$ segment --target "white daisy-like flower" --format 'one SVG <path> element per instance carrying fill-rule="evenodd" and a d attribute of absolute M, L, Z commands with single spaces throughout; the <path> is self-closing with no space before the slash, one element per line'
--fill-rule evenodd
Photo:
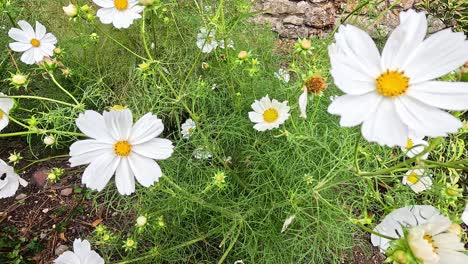
<path fill-rule="evenodd" d="M 425 176 L 425 171 L 421 169 L 415 169 L 413 170 L 409 170 L 403 178 L 401 183 L 408 185 L 415 193 L 419 193 L 426 190 L 430 189 L 432 185 L 432 181 L 430 176 L 426 175 Z"/>
<path fill-rule="evenodd" d="M 14 195 L 18 189 L 20 185 L 24 187 L 28 185 L 28 183 L 23 179 L 17 175 L 12 167 L 7 165 L 4 161 L 0 159 L 0 198 L 5 198 L 10 197 Z"/>
<path fill-rule="evenodd" d="M 465 250 L 464 245 L 457 234 L 449 231 L 452 225 L 451 221 L 446 217 L 441 215 L 437 215 L 428 220 L 427 223 L 411 228 L 410 227 L 407 240 L 410 248 L 414 256 L 424 264 L 464 264 L 468 263 L 468 256 L 462 252 Z"/>
<path fill-rule="evenodd" d="M 385 216 L 381 223 L 377 225 L 374 229 L 375 232 L 397 239 L 404 236 L 403 227 L 407 228 L 410 227 L 415 226 L 426 223 L 428 219 L 436 215 L 440 215 L 440 213 L 437 209 L 432 206 L 426 205 L 414 205 L 397 209 Z M 390 244 L 390 240 L 376 235 L 371 233 L 371 241 L 374 246 L 379 247 L 381 251 L 385 251 L 389 248 Z"/>
<path fill-rule="evenodd" d="M 289 115 L 290 108 L 287 104 L 287 101 L 279 102 L 275 99 L 270 100 L 268 95 L 259 100 L 255 100 L 255 101 L 251 106 L 254 111 L 249 112 L 249 117 L 251 121 L 255 123 L 254 128 L 259 131 L 272 130 L 270 129 L 278 128 L 282 124 L 289 118 L 290 114 Z"/>
<path fill-rule="evenodd" d="M 193 152 L 193 156 L 197 159 L 203 160 L 207 160 L 211 158 L 212 158 L 212 154 L 207 148 L 203 147 L 197 147 Z"/>
<path fill-rule="evenodd" d="M 346 127 L 356 126 L 362 123 L 362 134 L 366 140 L 389 146 L 405 146 L 410 130 L 414 130 L 418 135 L 433 137 L 446 136 L 457 131 L 463 124 L 452 115 L 442 110 L 468 110 L 468 82 L 446 82 L 433 80 L 463 65 L 468 59 L 468 44 L 463 33 L 455 33 L 448 29 L 435 33 L 426 39 L 427 21 L 424 13 L 411 10 L 400 13 L 400 24 L 391 34 L 381 54 L 368 34 L 362 30 L 351 25 L 340 26 L 339 30 L 335 37 L 335 42 L 329 46 L 329 54 L 331 62 L 331 73 L 338 88 L 346 93 L 332 102 L 328 109 L 330 113 L 341 116 L 340 125 Z"/>
<path fill-rule="evenodd" d="M 290 79 L 290 74 L 285 69 L 281 68 L 277 71 L 279 72 L 275 72 L 274 75 L 277 79 L 286 84 L 289 83 Z"/>
<path fill-rule="evenodd" d="M 182 131 L 181 132 L 183 136 L 183 138 L 187 138 L 188 139 L 195 130 L 196 128 L 196 123 L 191 119 L 187 119 L 181 126 Z"/>
<path fill-rule="evenodd" d="M 73 251 L 67 251 L 61 254 L 54 262 L 56 264 L 104 264 L 105 262 L 103 258 L 95 251 L 91 250 L 91 246 L 88 240 L 75 239 L 73 245 Z"/>
<path fill-rule="evenodd" d="M 307 117 L 307 113 L 308 97 L 308 90 L 306 86 L 303 87 L 303 91 L 301 94 L 298 99 L 299 108 L 300 112 L 300 117 L 306 119 Z"/>
<path fill-rule="evenodd" d="M 52 34 L 46 32 L 46 28 L 40 23 L 36 21 L 36 27 L 34 31 L 33 27 L 27 22 L 22 20 L 17 23 L 21 29 L 15 28 L 11 28 L 8 33 L 9 36 L 16 41 L 9 44 L 9 46 L 13 51 L 18 52 L 23 52 L 23 53 L 20 59 L 23 62 L 27 64 L 32 64 L 37 63 L 41 61 L 46 57 L 52 57 L 54 53 L 55 45 L 57 41 L 56 37 Z"/>
<path fill-rule="evenodd" d="M 207 30 L 207 29 L 203 27 L 199 29 L 201 30 L 200 31 L 197 36 L 197 47 L 202 50 L 203 53 L 209 53 L 211 52 L 218 47 L 218 43 L 215 38 L 215 30 L 213 29 Z"/>
<path fill-rule="evenodd" d="M 468 225 L 468 203 L 466 203 L 465 206 L 464 212 L 463 212 L 461 217 L 462 221 L 466 224 L 464 225 Z"/>
<path fill-rule="evenodd" d="M 14 102 L 13 99 L 9 98 L 1 98 L 1 97 L 6 95 L 2 93 L 1 93 L 0 94 L 0 131 L 2 130 L 8 125 L 9 121 L 8 115 L 10 111 L 13 107 L 14 106 Z"/>
<path fill-rule="evenodd" d="M 227 48 L 235 49 L 234 48 L 234 43 L 232 39 L 227 39 Z M 225 49 L 225 41 L 226 40 L 222 39 L 218 41 L 218 45 L 221 49 Z"/>
<path fill-rule="evenodd" d="M 89 110 L 79 115 L 76 121 L 77 127 L 87 136 L 91 138 L 73 143 L 70 148 L 70 162 L 72 167 L 86 164 L 90 164 L 83 172 L 82 183 L 93 190 L 102 191 L 115 172 L 115 183 L 120 194 L 125 195 L 132 194 L 135 190 L 135 178 L 142 186 L 147 187 L 158 181 L 162 174 L 161 169 L 155 160 L 163 160 L 169 158 L 173 152 L 172 141 L 158 137 L 164 129 L 163 122 L 151 113 L 144 114 L 134 125 L 132 114 L 129 109 L 104 111 L 103 115 Z"/>
<path fill-rule="evenodd" d="M 405 152 L 407 157 L 412 158 L 418 155 L 424 151 L 425 147 L 426 147 L 430 144 L 425 140 L 423 138 L 425 137 L 416 135 L 413 131 L 409 131 L 409 135 L 405 146 L 401 147 L 401 150 Z M 429 153 L 426 153 L 420 157 L 423 159 L 427 159 L 429 155 Z"/>
<path fill-rule="evenodd" d="M 114 27 L 119 29 L 123 28 L 127 28 L 137 19 L 142 18 L 140 13 L 144 10 L 143 6 L 138 5 L 138 0 L 93 0 L 94 3 L 100 7 L 96 14 L 100 20 L 104 24 L 113 24 Z"/>

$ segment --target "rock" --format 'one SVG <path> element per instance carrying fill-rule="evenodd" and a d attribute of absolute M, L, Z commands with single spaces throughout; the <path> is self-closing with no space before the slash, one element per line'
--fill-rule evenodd
<path fill-rule="evenodd" d="M 305 20 L 305 24 L 312 27 L 319 28 L 324 28 L 333 26 L 335 22 L 335 16 L 336 10 L 334 6 L 330 3 L 319 7 L 315 7 L 308 10 L 307 11 Z"/>
<path fill-rule="evenodd" d="M 433 33 L 437 32 L 445 28 L 446 28 L 446 26 L 442 21 L 442 20 L 438 18 L 431 15 L 430 14 L 427 18 L 428 22 L 428 33 L 432 34 Z"/>
<path fill-rule="evenodd" d="M 26 194 L 22 193 L 18 194 L 15 198 L 17 200 L 25 199 L 27 196 Z"/>
<path fill-rule="evenodd" d="M 309 35 L 309 29 L 305 26 L 298 26 L 294 25 L 286 24 L 278 31 L 281 37 L 293 39 L 300 38 L 308 37 Z"/>
<path fill-rule="evenodd" d="M 69 249 L 69 247 L 68 246 L 59 244 L 55 249 L 54 252 L 56 256 L 59 256 L 60 255 Z"/>
<path fill-rule="evenodd" d="M 47 177 L 50 170 L 47 168 L 42 168 L 40 169 L 39 169 L 33 173 L 33 179 L 35 184 L 39 186 L 44 186 L 47 181 Z"/>
<path fill-rule="evenodd" d="M 60 193 L 61 196 L 70 196 L 68 195 L 72 194 L 73 190 L 72 188 L 64 188 L 66 189 L 62 189 Z"/>
<path fill-rule="evenodd" d="M 288 0 L 272 0 L 263 4 L 262 10 L 267 14 L 275 15 L 282 14 L 304 14 L 306 10 L 300 10 L 302 9 L 298 8 L 297 4 Z"/>
<path fill-rule="evenodd" d="M 302 25 L 303 25 L 304 21 L 304 18 L 299 17 L 294 15 L 289 15 L 291 16 L 288 16 L 283 19 L 283 23 L 285 24 Z"/>

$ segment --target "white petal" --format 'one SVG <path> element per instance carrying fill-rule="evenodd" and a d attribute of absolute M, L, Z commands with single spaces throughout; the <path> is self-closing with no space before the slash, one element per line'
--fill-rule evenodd
<path fill-rule="evenodd" d="M 122 110 L 118 110 L 104 111 L 103 116 L 107 129 L 112 137 L 117 141 L 122 140 L 128 140 L 133 123 L 133 119 L 131 111 L 128 109 L 124 109 Z"/>
<path fill-rule="evenodd" d="M 431 106 L 427 105 L 407 96 L 401 96 L 395 99 L 396 110 L 402 121 L 413 130 L 422 135 L 432 137 L 447 136 L 447 134 L 457 132 L 462 125 L 460 121 L 452 115 L 448 113 Z"/>
<path fill-rule="evenodd" d="M 5 181 L 1 181 L 7 184 L 4 184 L 0 189 L 0 198 L 5 198 L 13 196 L 15 194 L 19 187 L 19 182 L 16 174 L 7 174 L 6 179 Z"/>
<path fill-rule="evenodd" d="M 289 217 L 284 221 L 281 232 L 282 233 L 287 230 L 287 229 L 291 224 L 293 220 L 294 220 L 296 216 L 294 215 L 293 215 Z"/>
<path fill-rule="evenodd" d="M 391 34 L 386 43 L 382 53 L 382 68 L 391 70 L 400 69 L 404 66 L 410 55 L 414 53 L 419 44 L 423 41 L 427 30 L 427 22 L 424 11 L 418 13 L 413 10 L 408 10 L 410 11 L 400 13 L 400 24 Z"/>
<path fill-rule="evenodd" d="M 466 203 L 465 206 L 464 212 L 463 212 L 461 217 L 462 221 L 466 224 L 464 225 L 468 225 L 468 203 Z"/>
<path fill-rule="evenodd" d="M 114 8 L 114 1 L 112 0 L 93 0 L 93 2 L 97 5 L 101 7 L 108 8 Z"/>
<path fill-rule="evenodd" d="M 91 250 L 91 246 L 88 240 L 75 239 L 73 245 L 73 249 L 74 253 L 79 257 L 77 258 L 83 259 Z"/>
<path fill-rule="evenodd" d="M 173 146 L 171 141 L 167 139 L 158 138 L 154 138 L 147 142 L 132 146 L 132 151 L 137 153 L 148 158 L 159 160 L 163 160 L 168 158 L 172 155 L 174 146 Z"/>
<path fill-rule="evenodd" d="M 57 39 L 56 38 L 53 34 L 49 33 L 47 33 L 41 41 L 41 45 L 47 43 L 53 45 L 55 45 L 57 43 Z"/>
<path fill-rule="evenodd" d="M 17 22 L 20 27 L 25 33 L 28 37 L 29 41 L 34 38 L 35 38 L 35 33 L 33 27 L 27 22 L 23 20 Z"/>
<path fill-rule="evenodd" d="M 103 24 L 111 24 L 113 20 L 115 8 L 113 7 L 109 7 L 111 8 L 102 8 L 98 10 L 96 14 L 97 16 Z"/>
<path fill-rule="evenodd" d="M 305 120 L 307 117 L 307 110 L 308 97 L 308 93 L 307 88 L 305 88 L 303 93 L 300 96 L 298 100 L 299 107 L 300 111 L 300 117 L 304 118 Z"/>
<path fill-rule="evenodd" d="M 22 55 L 20 59 L 23 63 L 30 65 L 35 63 L 34 53 L 34 49 L 30 49 L 26 51 L 25 51 Z"/>
<path fill-rule="evenodd" d="M 468 82 L 447 82 L 431 81 L 429 82 L 425 82 L 413 85 L 409 88 L 406 94 L 411 97 L 420 101 L 428 105 L 443 109 L 450 110 L 457 110 L 462 111 L 468 109 Z"/>
<path fill-rule="evenodd" d="M 26 44 L 30 44 L 32 38 L 26 33 L 22 30 L 15 28 L 11 28 L 8 33 L 9 37 L 10 37 L 16 41 L 21 42 Z"/>
<path fill-rule="evenodd" d="M 14 106 L 14 102 L 13 99 L 9 98 L 0 98 L 0 109 L 4 112 L 8 114 L 13 107 Z M 6 96 L 6 95 L 0 92 L 0 96 Z"/>
<path fill-rule="evenodd" d="M 251 112 L 248 113 L 249 117 L 249 118 L 252 122 L 257 123 L 264 122 L 263 115 L 256 112 L 251 111 Z"/>
<path fill-rule="evenodd" d="M 364 120 L 362 127 L 362 134 L 364 138 L 370 142 L 376 142 L 381 145 L 386 145 L 390 147 L 397 146 L 402 146 L 406 145 L 408 134 L 408 128 L 402 121 L 396 111 L 394 100 L 384 98 L 378 106 L 376 112 L 371 115 L 367 120 Z"/>
<path fill-rule="evenodd" d="M 99 191 L 102 191 L 113 175 L 119 163 L 120 158 L 114 155 L 110 154 L 106 154 L 99 157 L 88 166 L 83 173 L 82 182 L 84 184 L 89 188 Z"/>
<path fill-rule="evenodd" d="M 384 98 L 375 92 L 371 92 L 366 94 L 360 95 L 345 95 L 335 98 L 328 108 L 329 113 L 341 116 L 340 125 L 344 127 L 350 127 L 355 126 L 361 124 L 365 120 L 369 118 L 369 116 L 375 113 L 377 107 Z"/>
<path fill-rule="evenodd" d="M 9 46 L 13 51 L 18 52 L 23 52 L 27 50 L 32 48 L 32 45 L 30 43 L 16 42 L 12 42 L 14 43 L 9 43 Z"/>
<path fill-rule="evenodd" d="M 82 140 L 74 142 L 70 147 L 70 151 L 69 155 L 71 156 L 70 161 L 70 166 L 73 167 L 85 164 L 88 164 L 92 162 L 102 155 L 107 154 L 113 154 L 113 145 L 106 143 L 100 142 L 96 140 L 90 139 Z"/>
<path fill-rule="evenodd" d="M 157 182 L 162 175 L 162 172 L 158 164 L 154 160 L 138 155 L 140 154 L 132 153 L 128 158 L 129 163 L 130 167 L 134 174 L 138 182 L 144 187 L 148 187 L 154 184 L 154 182 Z"/>
<path fill-rule="evenodd" d="M 36 21 L 36 27 L 35 38 L 39 40 L 42 40 L 46 33 L 46 28 L 40 23 Z"/>
<path fill-rule="evenodd" d="M 9 122 L 9 118 L 5 117 L 2 117 L 0 120 L 0 131 L 4 129 L 4 128 L 8 126 Z"/>
<path fill-rule="evenodd" d="M 54 259 L 54 264 L 82 264 L 79 258 L 71 251 L 67 251 L 62 254 L 55 260 Z"/>
<path fill-rule="evenodd" d="M 381 71 L 380 64 L 380 54 L 374 42 L 366 32 L 358 28 L 351 25 L 341 25 L 339 31 L 335 35 L 336 44 L 340 52 L 348 62 L 359 68 L 359 71 L 373 78 L 377 77 Z"/>
<path fill-rule="evenodd" d="M 413 84 L 434 79 L 444 75 L 461 66 L 468 60 L 468 41 L 465 41 L 465 36 L 462 32 L 454 33 L 449 29 L 447 29 L 436 33 L 425 40 L 418 47 L 414 52 L 413 56 L 409 58 L 407 64 L 402 68 L 410 79 L 410 83 Z"/>
<path fill-rule="evenodd" d="M 464 264 L 468 263 L 468 255 L 464 254 L 465 253 L 449 250 L 439 250 L 440 262 L 439 260 L 438 264 Z"/>
<path fill-rule="evenodd" d="M 45 57 L 48 55 L 46 54 L 39 48 L 34 48 L 32 49 L 34 52 L 34 59 L 36 63 L 41 62 L 44 58 Z"/>
<path fill-rule="evenodd" d="M 120 194 L 125 195 L 129 195 L 135 192 L 135 182 L 134 175 L 132 171 L 129 166 L 127 158 L 123 158 L 120 163 L 116 170 L 116 176 L 115 180 L 117 188 Z"/>
<path fill-rule="evenodd" d="M 440 213 L 435 207 L 427 205 L 414 205 L 397 209 L 388 214 L 373 230 L 377 232 L 391 237 L 397 238 L 403 236 L 402 226 L 407 227 L 414 226 L 425 223 L 429 219 L 435 215 L 440 215 Z M 372 234 L 371 235 L 371 241 L 374 246 L 379 246 L 382 251 L 384 251 L 389 248 L 390 242 L 388 239 Z"/>
<path fill-rule="evenodd" d="M 147 113 L 137 121 L 131 130 L 131 132 L 129 140 L 132 145 L 137 145 L 148 141 L 160 135 L 164 129 L 164 126 L 161 119 L 158 119 L 157 116 L 151 113 Z"/>
<path fill-rule="evenodd" d="M 76 121 L 77 126 L 80 130 L 82 132 L 87 136 L 98 140 L 104 142 L 111 144 L 115 142 L 109 133 L 102 115 L 94 111 L 90 110 L 86 110 L 85 112 L 80 114 Z"/>

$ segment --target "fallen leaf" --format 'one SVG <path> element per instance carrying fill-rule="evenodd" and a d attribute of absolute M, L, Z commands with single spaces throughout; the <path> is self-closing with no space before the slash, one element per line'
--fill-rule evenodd
<path fill-rule="evenodd" d="M 94 227 L 98 226 L 103 220 L 104 219 L 100 218 L 98 219 L 94 221 L 93 221 L 91 225 Z"/>

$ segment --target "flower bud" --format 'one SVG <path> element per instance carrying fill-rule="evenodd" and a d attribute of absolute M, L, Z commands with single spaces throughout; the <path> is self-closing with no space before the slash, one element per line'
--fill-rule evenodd
<path fill-rule="evenodd" d="M 402 250 L 397 250 L 392 254 L 391 259 L 395 261 L 396 263 L 400 264 L 404 264 L 408 263 L 408 258 L 406 254 L 407 253 Z"/>
<path fill-rule="evenodd" d="M 312 43 L 309 39 L 305 39 L 301 41 L 300 40 L 300 45 L 302 49 L 307 50 L 311 49 L 312 45 Z"/>
<path fill-rule="evenodd" d="M 139 216 L 136 221 L 136 225 L 139 227 L 142 227 L 146 225 L 147 223 L 147 217 L 145 216 Z"/>
<path fill-rule="evenodd" d="M 59 47 L 56 48 L 53 50 L 54 54 L 58 55 L 62 53 L 62 52 L 61 48 L 57 48 Z"/>
<path fill-rule="evenodd" d="M 27 80 L 27 76 L 20 74 L 16 74 L 11 77 L 11 83 L 16 86 L 21 86 L 25 84 L 26 84 Z"/>
<path fill-rule="evenodd" d="M 147 63 L 142 63 L 138 65 L 139 69 L 143 71 L 145 71 L 149 69 L 150 65 Z"/>
<path fill-rule="evenodd" d="M 57 175 L 53 173 L 49 173 L 47 177 L 49 181 L 54 182 L 57 180 Z"/>
<path fill-rule="evenodd" d="M 65 14 L 69 17 L 73 17 L 77 16 L 78 12 L 78 10 L 77 6 L 71 3 L 68 4 L 70 5 L 62 7 L 63 10 Z"/>
<path fill-rule="evenodd" d="M 50 146 L 54 144 L 55 142 L 55 137 L 52 135 L 48 135 L 50 136 L 46 136 L 43 140 L 44 144 L 48 146 Z"/>
<path fill-rule="evenodd" d="M 91 9 L 92 8 L 88 5 L 86 4 L 80 7 L 81 11 L 86 12 L 90 11 Z"/>
<path fill-rule="evenodd" d="M 243 60 L 247 59 L 249 54 L 247 53 L 249 52 L 242 50 L 244 51 L 240 51 L 238 55 L 238 59 Z"/>
<path fill-rule="evenodd" d="M 19 153 L 14 152 L 10 154 L 9 158 L 8 158 L 10 163 L 16 164 L 18 162 L 22 159 L 22 155 L 21 157 L 20 153 Z"/>
<path fill-rule="evenodd" d="M 207 70 L 209 68 L 209 64 L 205 62 L 204 61 L 201 65 L 201 67 L 203 70 Z"/>

